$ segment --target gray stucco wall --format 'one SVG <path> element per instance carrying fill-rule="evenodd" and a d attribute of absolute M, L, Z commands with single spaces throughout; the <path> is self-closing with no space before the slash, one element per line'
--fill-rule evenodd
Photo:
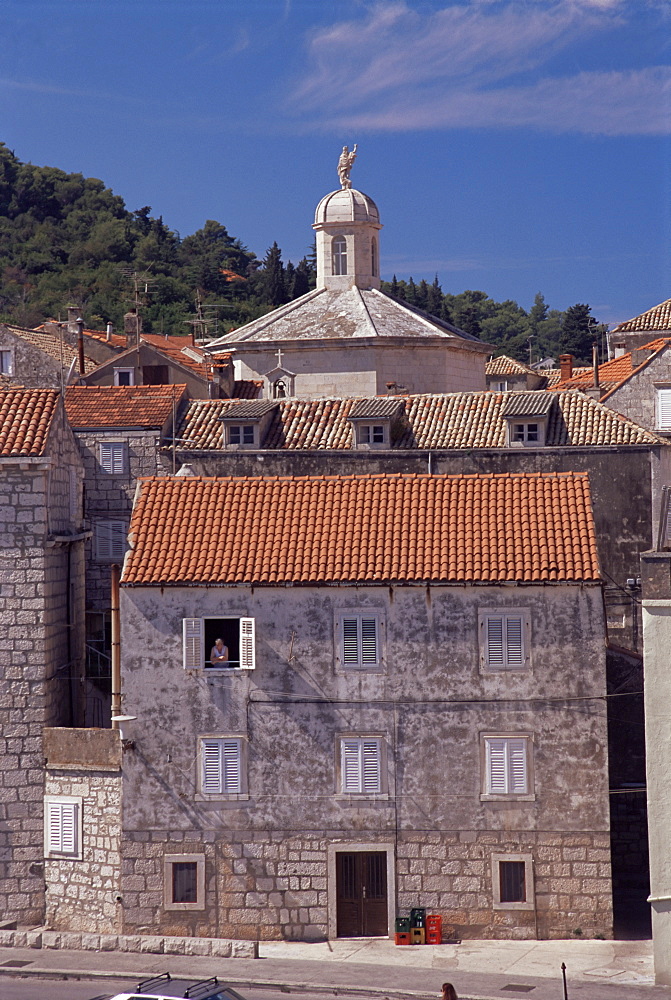
<path fill-rule="evenodd" d="M 542 937 L 564 936 L 580 925 L 586 934 L 611 932 L 604 628 L 602 597 L 600 587 L 468 587 L 122 588 L 122 711 L 139 717 L 128 729 L 136 745 L 124 762 L 124 931 L 273 938 L 326 938 L 335 889 L 329 875 L 329 849 L 340 843 L 386 843 L 394 858 L 395 905 L 402 913 L 415 904 L 432 908 L 460 936 L 533 937 L 535 919 Z M 252 615 L 256 620 L 256 670 L 222 673 L 183 670 L 182 661 L 183 617 Z M 530 670 L 502 675 L 480 672 L 477 608 L 502 606 L 527 608 L 532 622 L 532 660 Z M 526 800 L 482 801 L 481 733 L 531 734 L 535 797 Z M 198 793 L 198 736 L 242 733 L 248 754 L 248 799 L 208 800 Z M 387 792 L 372 798 L 337 795 L 337 735 L 349 733 L 378 733 L 386 746 Z M 335 665 L 335 617 L 339 608 L 377 608 L 384 617 L 384 668 L 379 672 L 340 670 Z M 166 912 L 157 882 L 166 853 L 202 853 L 206 867 L 206 903 L 197 913 Z M 492 852 L 532 855 L 536 866 L 535 912 L 492 909 Z"/>

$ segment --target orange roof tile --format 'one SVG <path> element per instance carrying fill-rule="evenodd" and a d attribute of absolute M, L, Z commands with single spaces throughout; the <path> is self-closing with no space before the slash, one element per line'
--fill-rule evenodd
<path fill-rule="evenodd" d="M 652 355 L 640 364 L 636 364 L 635 352 L 628 352 L 599 365 L 599 385 L 604 394 L 603 398 L 629 378 L 633 373 L 646 365 Z M 546 391 L 561 391 L 573 388 L 584 389 L 594 386 L 594 376 L 592 367 L 575 369 L 572 378 L 548 386 Z M 671 343 L 671 338 L 658 338 L 636 349 L 641 350 L 649 349 L 654 352 L 659 352 Z"/>
<path fill-rule="evenodd" d="M 610 336 L 615 333 L 667 331 L 671 329 L 671 298 L 635 317 L 618 325 L 611 331 Z"/>
<path fill-rule="evenodd" d="M 539 372 L 516 360 L 505 355 L 501 355 L 492 359 L 486 363 L 485 372 L 487 376 L 508 375 L 529 375 L 529 374 L 541 376 L 545 374 L 544 372 Z"/>
<path fill-rule="evenodd" d="M 186 385 L 169 385 L 143 386 L 73 386 L 66 389 L 65 405 L 68 418 L 72 427 L 103 427 L 137 426 L 161 428 L 171 414 L 173 402 L 179 403 L 185 390 Z"/>
<path fill-rule="evenodd" d="M 506 446 L 506 422 L 502 413 L 511 394 L 483 391 L 398 397 L 402 417 L 392 432 L 391 449 L 421 449 L 502 448 Z M 261 443 L 263 449 L 294 450 L 348 450 L 354 448 L 350 412 L 362 399 L 337 399 L 316 400 L 280 399 Z M 642 428 L 582 393 L 569 391 L 555 394 L 556 405 L 550 409 L 545 441 L 547 446 L 597 446 L 663 444 L 659 436 Z M 184 450 L 220 450 L 222 446 L 222 416 L 234 417 L 241 402 L 234 400 L 192 400 L 177 422 L 177 446 Z M 544 389 L 512 394 L 547 399 Z"/>
<path fill-rule="evenodd" d="M 30 388 L 26 389 L 13 388 L 0 391 L 0 457 L 21 456 L 39 456 L 43 454 L 48 436 L 59 400 L 59 390 Z"/>
<path fill-rule="evenodd" d="M 211 381 L 212 377 L 211 368 L 214 360 L 206 359 L 205 352 L 200 348 L 192 345 L 190 337 L 154 335 L 142 333 L 141 337 L 142 341 L 155 348 L 166 355 L 171 359 L 190 369 L 201 377 Z"/>
<path fill-rule="evenodd" d="M 413 581 L 497 583 L 507 581 L 538 583 L 599 580 L 599 570 L 588 477 L 586 473 L 500 475 L 394 475 L 212 478 L 186 477 L 142 479 L 130 526 L 131 548 L 126 557 L 122 581 L 127 585 L 334 583 Z"/>

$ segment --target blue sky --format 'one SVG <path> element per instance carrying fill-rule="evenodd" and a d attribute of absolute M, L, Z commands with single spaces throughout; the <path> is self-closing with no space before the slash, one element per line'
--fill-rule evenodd
<path fill-rule="evenodd" d="M 538 290 L 556 309 L 587 301 L 600 321 L 621 322 L 671 295 L 671 0 L 382 0 L 19 0 L 0 3 L 0 137 L 20 159 L 101 178 L 134 209 L 147 205 L 183 236 L 215 218 L 261 257 L 273 240 L 296 262 L 311 244 L 313 210 L 320 197 L 337 186 L 335 167 L 342 144 L 359 143 L 352 183 L 376 199 L 382 217 L 381 252 L 383 277 L 439 278 L 445 292 L 478 287 L 500 301 L 510 297 L 529 309 Z"/>

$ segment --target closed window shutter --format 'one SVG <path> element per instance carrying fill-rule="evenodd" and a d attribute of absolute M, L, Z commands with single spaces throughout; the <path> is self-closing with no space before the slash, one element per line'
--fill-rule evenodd
<path fill-rule="evenodd" d="M 659 424 L 659 428 L 671 429 L 671 389 L 659 389 L 658 394 Z"/>
<path fill-rule="evenodd" d="M 359 660 L 358 643 L 358 618 L 347 618 L 342 621 L 343 661 L 343 663 L 350 664 L 358 664 Z"/>
<path fill-rule="evenodd" d="M 49 853 L 69 854 L 73 855 L 77 853 L 78 848 L 77 839 L 78 828 L 77 803 L 49 802 L 47 813 L 48 830 L 47 839 Z"/>
<path fill-rule="evenodd" d="M 241 745 L 240 740 L 222 740 L 223 762 L 223 791 L 230 793 L 237 793 L 241 792 Z"/>
<path fill-rule="evenodd" d="M 523 739 L 512 739 L 507 741 L 508 751 L 509 792 L 516 794 L 526 794 L 528 789 L 527 774 L 527 740 Z"/>
<path fill-rule="evenodd" d="M 126 524 L 122 521 L 101 521 L 96 524 L 96 545 L 98 558 L 105 559 L 121 559 L 125 553 L 126 535 Z"/>
<path fill-rule="evenodd" d="M 523 625 L 521 617 L 506 617 L 506 665 L 513 667 L 524 665 L 523 634 Z"/>
<path fill-rule="evenodd" d="M 255 669 L 255 618 L 240 618 L 240 624 L 239 640 L 240 650 L 240 666 L 244 669 Z"/>
<path fill-rule="evenodd" d="M 377 647 L 377 620 L 374 618 L 361 618 L 361 660 L 362 664 L 376 664 L 378 660 Z"/>
<path fill-rule="evenodd" d="M 183 621 L 183 663 L 184 669 L 199 669 L 204 666 L 203 637 L 203 626 L 202 619 L 198 618 L 185 618 Z"/>
<path fill-rule="evenodd" d="M 101 443 L 101 465 L 104 472 L 112 474 L 122 474 L 124 470 L 124 444 L 121 442 L 114 443 Z"/>
<path fill-rule="evenodd" d="M 207 794 L 216 794 L 222 792 L 222 742 L 218 740 L 202 740 L 202 791 Z"/>
<path fill-rule="evenodd" d="M 375 793 L 380 792 L 381 788 L 380 744 L 379 740 L 362 740 L 362 791 L 369 793 Z"/>
<path fill-rule="evenodd" d="M 493 739 L 487 740 L 487 763 L 488 791 L 494 794 L 505 794 L 507 791 L 507 779 L 506 756 L 505 740 Z"/>
<path fill-rule="evenodd" d="M 342 792 L 360 793 L 362 789 L 361 756 L 361 741 L 357 739 L 342 739 Z"/>
<path fill-rule="evenodd" d="M 486 622 L 487 638 L 487 661 L 490 666 L 497 666 L 502 667 L 505 665 L 504 656 L 504 641 L 503 634 L 504 622 L 502 617 L 488 617 Z"/>

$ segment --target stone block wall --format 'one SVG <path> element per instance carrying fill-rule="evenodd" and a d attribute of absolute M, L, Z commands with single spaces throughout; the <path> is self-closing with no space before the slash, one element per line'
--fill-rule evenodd
<path fill-rule="evenodd" d="M 335 886 L 329 883 L 327 849 L 343 836 L 322 831 L 258 833 L 222 837 L 213 830 L 158 834 L 141 831 L 124 835 L 122 884 L 125 934 L 150 933 L 270 940 L 325 940 L 329 935 L 328 909 L 334 905 Z M 573 833 L 470 831 L 400 832 L 396 846 L 395 911 L 402 916 L 418 905 L 443 916 L 444 937 L 514 939 L 573 937 L 577 929 L 586 937 L 612 935 L 609 836 L 602 832 Z M 205 859 L 206 906 L 198 912 L 174 913 L 163 907 L 163 856 L 201 853 Z M 493 908 L 492 853 L 532 856 L 535 882 L 535 910 Z M 375 832 L 368 831 L 357 838 L 363 843 L 375 841 Z M 386 833 L 379 840 L 395 844 Z"/>
<path fill-rule="evenodd" d="M 49 929 L 102 934 L 114 934 L 120 931 L 121 909 L 117 898 L 120 894 L 121 776 L 119 771 L 84 771 L 53 768 L 46 773 L 45 795 L 82 797 L 82 859 L 46 858 L 44 865 L 44 877 L 46 884 L 45 924 Z"/>

